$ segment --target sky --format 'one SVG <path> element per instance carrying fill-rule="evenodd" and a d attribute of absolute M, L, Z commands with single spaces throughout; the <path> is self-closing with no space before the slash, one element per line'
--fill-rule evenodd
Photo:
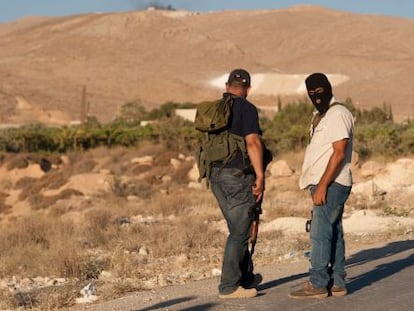
<path fill-rule="evenodd" d="M 288 0 L 56 0 L 0 0 L 0 23 L 13 21 L 26 16 L 64 16 L 84 13 L 101 12 L 119 12 L 142 9 L 154 3 L 163 6 L 171 5 L 174 9 L 184 9 L 203 12 L 225 10 L 279 9 L 301 4 L 313 4 L 337 10 L 366 14 L 372 14 L 390 16 L 396 16 L 414 19 L 414 0 L 318 0 L 308 1 L 304 0 L 300 1 Z"/>

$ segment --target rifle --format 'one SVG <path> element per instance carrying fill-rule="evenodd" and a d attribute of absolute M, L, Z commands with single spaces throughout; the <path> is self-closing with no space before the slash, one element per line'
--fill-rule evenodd
<path fill-rule="evenodd" d="M 257 240 L 259 224 L 259 218 L 261 213 L 262 215 L 261 200 L 260 202 L 256 202 L 249 210 L 249 216 L 252 221 L 251 229 L 250 233 L 249 242 L 250 250 L 249 248 L 250 256 L 251 258 L 254 252 Z"/>
<path fill-rule="evenodd" d="M 249 208 L 249 216 L 252 221 L 251 229 L 250 233 L 249 242 L 250 249 L 249 250 L 250 254 L 250 258 L 252 258 L 257 240 L 260 214 L 262 214 L 262 210 L 261 206 L 263 201 L 263 195 L 259 202 L 256 202 L 253 206 Z M 272 151 L 267 148 L 262 141 L 263 151 L 263 168 L 265 172 L 267 167 L 272 161 L 273 159 Z M 254 172 L 253 168 L 251 167 L 252 172 Z"/>

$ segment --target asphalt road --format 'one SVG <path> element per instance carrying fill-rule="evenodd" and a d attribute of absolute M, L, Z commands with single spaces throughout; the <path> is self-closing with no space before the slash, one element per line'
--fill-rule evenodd
<path fill-rule="evenodd" d="M 222 300 L 218 298 L 217 293 L 218 278 L 199 281 L 183 285 L 167 287 L 153 291 L 136 292 L 132 295 L 101 304 L 79 306 L 76 310 L 103 311 L 122 311 L 177 310 L 185 311 L 218 310 L 282 310 L 286 311 L 305 310 L 349 310 L 353 311 L 364 310 L 387 311 L 394 310 L 403 311 L 414 310 L 414 239 L 404 241 L 397 241 L 373 248 L 358 251 L 348 256 L 347 265 L 349 295 L 342 297 L 330 297 L 322 299 L 311 299 L 299 300 L 288 298 L 290 290 L 298 288 L 307 280 L 309 263 L 305 260 L 295 262 L 257 268 L 257 273 L 262 273 L 264 280 L 259 287 L 259 296 L 251 299 Z"/>

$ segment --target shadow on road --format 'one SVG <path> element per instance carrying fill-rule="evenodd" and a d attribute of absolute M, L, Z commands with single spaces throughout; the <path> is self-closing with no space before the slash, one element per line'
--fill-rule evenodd
<path fill-rule="evenodd" d="M 414 265 L 414 254 L 411 253 L 404 258 L 377 265 L 371 268 L 367 268 L 365 273 L 353 277 L 348 280 L 348 291 L 350 294 L 375 283 L 392 275 L 398 273 L 406 268 Z M 368 264 L 373 261 L 390 257 L 389 260 L 395 255 L 414 248 L 414 240 L 408 240 L 406 241 L 399 241 L 390 243 L 382 247 L 374 248 L 363 250 L 352 255 L 346 262 L 346 268 L 351 269 L 360 265 Z M 285 277 L 264 283 L 258 286 L 258 290 L 260 291 L 279 286 L 284 284 L 310 276 L 308 272 Z M 167 308 L 199 298 L 195 296 L 187 296 L 155 304 L 142 309 L 138 309 L 134 311 L 144 311 L 157 310 Z M 218 304 L 210 302 L 189 307 L 179 310 L 186 311 L 198 311 L 207 310 L 215 307 Z"/>
<path fill-rule="evenodd" d="M 400 271 L 409 266 L 414 265 L 414 255 L 407 257 L 407 258 L 380 265 L 374 268 L 374 269 L 363 274 L 350 279 L 348 283 L 348 290 L 350 294 L 364 287 L 376 282 Z M 346 268 L 349 269 L 356 266 L 365 264 L 375 260 L 392 256 L 410 249 L 414 249 L 414 240 L 407 240 L 405 241 L 401 241 L 393 242 L 381 247 L 363 250 L 351 256 L 346 262 Z M 275 280 L 259 285 L 258 290 L 264 290 L 306 277 L 310 274 L 307 272 Z"/>
<path fill-rule="evenodd" d="M 302 274 L 298 274 L 286 277 L 268 282 L 262 284 L 257 287 L 258 291 L 265 290 L 271 288 L 276 287 L 283 284 L 303 278 L 309 275 L 309 273 L 300 273 Z"/>
<path fill-rule="evenodd" d="M 404 269 L 410 266 L 414 265 L 414 253 L 406 258 L 389 263 L 383 264 L 376 267 L 372 270 L 360 275 L 353 278 L 351 280 L 348 284 L 348 289 L 349 293 L 355 292 L 380 280 L 399 272 Z"/>
<path fill-rule="evenodd" d="M 198 298 L 193 296 L 194 297 L 184 297 L 170 300 L 166 301 L 150 306 L 140 309 L 134 310 L 137 311 L 146 311 L 155 310 L 163 308 L 166 308 L 180 303 L 189 301 Z"/>
<path fill-rule="evenodd" d="M 354 266 L 363 264 L 367 262 L 394 255 L 398 253 L 403 252 L 409 249 L 414 249 L 414 240 L 407 240 L 405 241 L 399 241 L 390 243 L 382 247 L 374 248 L 361 251 L 351 256 L 346 262 L 347 268 Z"/>
<path fill-rule="evenodd" d="M 218 304 L 211 303 L 208 303 L 204 304 L 187 308 L 183 309 L 180 310 L 182 311 L 204 311 L 217 305 Z"/>
<path fill-rule="evenodd" d="M 378 281 L 386 278 L 401 271 L 406 268 L 414 265 L 414 254 L 408 255 L 408 257 L 379 265 L 375 267 L 371 270 L 350 279 L 348 283 L 348 289 L 349 293 L 357 291 Z M 360 265 L 372 261 L 392 256 L 398 253 L 414 248 L 414 241 L 410 240 L 405 241 L 400 241 L 391 243 L 383 247 L 366 250 L 360 252 L 351 257 L 347 265 L 352 267 L 353 266 Z"/>

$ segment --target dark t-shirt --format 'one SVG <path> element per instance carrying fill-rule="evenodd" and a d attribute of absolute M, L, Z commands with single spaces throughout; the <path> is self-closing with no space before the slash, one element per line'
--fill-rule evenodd
<path fill-rule="evenodd" d="M 250 134 L 262 134 L 259 124 L 258 112 L 255 106 L 243 97 L 239 97 L 232 95 L 234 96 L 234 100 L 232 108 L 232 113 L 230 123 L 229 132 L 230 132 L 239 136 L 245 137 Z M 249 160 L 243 159 L 243 156 L 240 151 L 225 167 L 235 167 L 243 169 L 244 168 L 250 166 Z M 222 97 L 233 96 L 229 93 L 224 93 Z"/>

